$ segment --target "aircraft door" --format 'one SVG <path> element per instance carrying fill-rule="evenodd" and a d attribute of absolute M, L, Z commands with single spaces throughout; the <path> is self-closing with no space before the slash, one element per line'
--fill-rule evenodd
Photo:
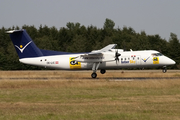
<path fill-rule="evenodd" d="M 141 65 L 141 56 L 137 55 L 136 57 L 136 61 L 137 65 Z"/>

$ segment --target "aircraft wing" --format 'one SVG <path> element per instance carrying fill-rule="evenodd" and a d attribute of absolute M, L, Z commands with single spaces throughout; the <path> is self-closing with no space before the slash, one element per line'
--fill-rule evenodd
<path fill-rule="evenodd" d="M 101 62 L 113 61 L 115 60 L 114 57 L 115 53 L 113 52 L 109 52 L 111 53 L 107 52 L 110 51 L 110 50 L 115 48 L 117 45 L 118 44 L 111 44 L 99 50 L 95 50 L 89 53 L 83 54 L 79 56 L 74 59 L 75 60 L 79 62 L 85 62 L 89 63 L 92 62 L 90 63 Z"/>
<path fill-rule="evenodd" d="M 101 52 L 105 52 L 115 48 L 117 45 L 118 44 L 110 44 L 105 47 L 99 50 L 93 51 L 87 54 L 88 55 L 99 55 L 103 53 Z"/>
<path fill-rule="evenodd" d="M 118 45 L 116 44 L 109 44 L 109 45 L 101 49 L 100 51 L 105 52 L 111 49 L 113 49 Z"/>

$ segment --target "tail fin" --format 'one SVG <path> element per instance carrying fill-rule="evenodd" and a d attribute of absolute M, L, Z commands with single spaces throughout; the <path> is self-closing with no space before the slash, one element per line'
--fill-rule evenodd
<path fill-rule="evenodd" d="M 21 29 L 23 30 L 16 30 L 8 31 L 6 32 L 10 34 L 10 37 L 13 43 L 17 53 L 20 59 L 22 58 L 26 58 L 37 57 L 43 56 L 42 52 L 41 51 L 35 44 L 30 37 L 26 31 L 27 30 Z"/>

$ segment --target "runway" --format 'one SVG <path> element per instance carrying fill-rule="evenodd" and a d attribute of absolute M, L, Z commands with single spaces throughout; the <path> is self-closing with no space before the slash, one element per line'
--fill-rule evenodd
<path fill-rule="evenodd" d="M 103 79 L 115 81 L 126 81 L 141 80 L 171 80 L 180 79 L 180 77 L 112 77 L 102 78 L 98 78 L 94 79 L 89 77 L 90 78 L 70 78 L 54 77 L 50 78 L 52 77 L 41 77 L 41 78 L 39 77 L 35 78 L 37 77 L 33 78 L 35 77 L 31 78 L 24 77 L 20 78 L 15 78 L 11 77 L 13 78 L 0 78 L 0 80 L 103 80 Z"/>
<path fill-rule="evenodd" d="M 92 71 L 69 71 L 53 70 L 49 70 L 47 71 L 0 71 L 0 78 L 1 82 L 3 80 L 96 80 L 94 81 L 99 80 L 120 81 L 125 81 L 144 80 L 173 80 L 180 79 L 180 71 L 178 70 L 168 70 L 168 72 L 166 73 L 162 73 L 161 70 L 109 70 L 104 74 L 99 74 L 101 73 L 97 72 L 98 75 L 96 79 L 91 78 L 91 75 Z"/>

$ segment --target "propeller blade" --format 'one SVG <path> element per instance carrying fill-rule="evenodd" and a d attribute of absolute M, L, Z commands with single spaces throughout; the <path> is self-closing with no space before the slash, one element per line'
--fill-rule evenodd
<path fill-rule="evenodd" d="M 119 56 L 122 55 L 118 53 L 118 48 L 115 54 L 115 58 L 116 62 L 116 65 L 118 61 L 119 63 Z"/>

